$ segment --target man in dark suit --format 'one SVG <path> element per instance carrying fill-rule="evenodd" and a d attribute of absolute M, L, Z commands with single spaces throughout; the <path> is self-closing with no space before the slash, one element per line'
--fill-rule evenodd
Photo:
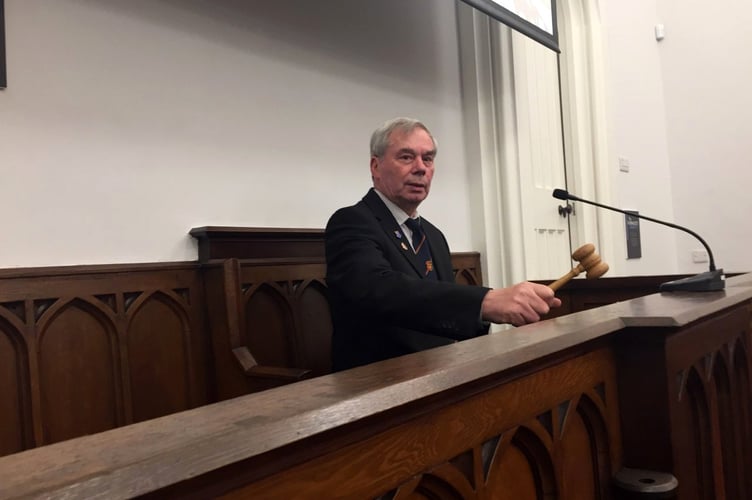
<path fill-rule="evenodd" d="M 427 127 L 418 120 L 399 118 L 385 124 L 372 134 L 370 169 L 374 187 L 356 205 L 338 210 L 329 220 L 326 230 L 327 283 L 329 288 L 334 330 L 332 342 L 334 370 L 340 370 L 466 339 L 487 333 L 489 322 L 519 325 L 537 321 L 560 302 L 549 287 L 527 282 L 500 289 L 455 284 L 449 247 L 443 234 L 424 218 L 418 216 L 417 207 L 428 195 L 434 171 L 436 143 Z"/>

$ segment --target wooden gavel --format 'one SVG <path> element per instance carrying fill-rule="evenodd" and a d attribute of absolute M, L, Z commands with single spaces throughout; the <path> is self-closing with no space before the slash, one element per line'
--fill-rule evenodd
<path fill-rule="evenodd" d="M 602 261 L 599 255 L 595 251 L 594 244 L 588 243 L 577 249 L 572 255 L 572 259 L 580 263 L 573 268 L 568 273 L 548 286 L 555 291 L 565 284 L 573 278 L 583 272 L 586 272 L 586 279 L 596 279 L 602 276 L 609 270 L 609 265 Z"/>

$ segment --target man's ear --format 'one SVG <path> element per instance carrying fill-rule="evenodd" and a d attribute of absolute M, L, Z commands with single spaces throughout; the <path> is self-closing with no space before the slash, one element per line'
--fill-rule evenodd
<path fill-rule="evenodd" d="M 370 161 L 370 165 L 371 177 L 374 178 L 376 177 L 378 170 L 379 162 L 379 158 L 375 156 L 372 156 Z"/>

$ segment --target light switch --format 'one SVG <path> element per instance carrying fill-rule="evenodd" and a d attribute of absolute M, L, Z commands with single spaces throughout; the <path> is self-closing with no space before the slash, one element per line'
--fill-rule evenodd
<path fill-rule="evenodd" d="M 656 24 L 655 27 L 655 39 L 658 41 L 662 41 L 665 37 L 665 28 L 664 24 Z"/>
<path fill-rule="evenodd" d="M 630 164 L 628 159 L 624 157 L 619 157 L 618 162 L 619 160 L 619 170 L 623 172 L 628 173 L 630 169 Z"/>

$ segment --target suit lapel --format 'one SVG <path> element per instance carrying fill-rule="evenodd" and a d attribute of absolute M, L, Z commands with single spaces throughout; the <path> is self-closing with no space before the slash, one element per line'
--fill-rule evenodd
<path fill-rule="evenodd" d="M 420 277 L 424 278 L 425 265 L 414 252 L 405 235 L 389 210 L 372 187 L 363 200 L 376 217 L 388 238 L 397 249 L 411 265 Z M 429 239 L 429 245 L 431 244 Z"/>

